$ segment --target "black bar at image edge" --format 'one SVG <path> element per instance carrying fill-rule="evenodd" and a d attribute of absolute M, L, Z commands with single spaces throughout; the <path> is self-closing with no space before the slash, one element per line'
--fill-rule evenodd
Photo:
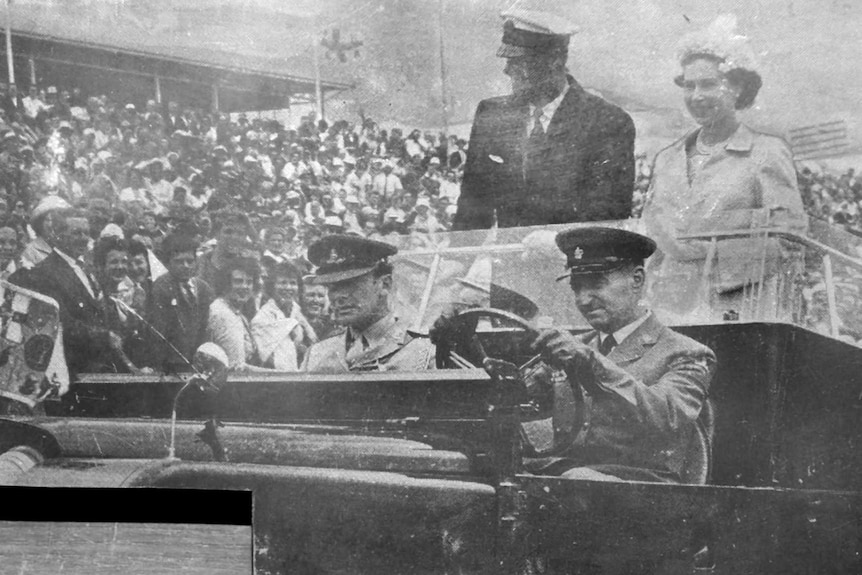
<path fill-rule="evenodd" d="M 252 492 L 244 491 L 147 488 L 112 489 L 100 488 L 31 487 L 0 487 L 0 520 L 17 521 L 172 523 L 239 525 L 252 525 Z"/>

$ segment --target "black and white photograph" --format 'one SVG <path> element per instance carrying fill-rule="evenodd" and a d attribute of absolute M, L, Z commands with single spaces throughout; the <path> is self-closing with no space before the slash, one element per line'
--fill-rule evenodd
<path fill-rule="evenodd" d="M 8 502 L 78 501 L 54 515 L 0 508 L 0 572 L 6 574 L 319 574 L 516 575 L 837 574 L 862 573 L 862 175 L 861 2 L 828 0 L 0 0 L 0 487 Z"/>
<path fill-rule="evenodd" d="M 120 523 L 0 522 L 0 534 L 3 542 L 0 546 L 0 555 L 4 572 L 14 575 L 64 573 L 87 575 L 112 575 L 118 573 L 133 575 L 232 575 L 251 572 L 251 527 L 229 526 Z"/>

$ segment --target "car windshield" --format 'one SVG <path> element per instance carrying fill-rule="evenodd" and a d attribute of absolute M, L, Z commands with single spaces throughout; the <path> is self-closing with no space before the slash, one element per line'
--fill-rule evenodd
<path fill-rule="evenodd" d="M 862 337 L 862 312 L 859 289 L 862 272 L 862 238 L 819 221 L 811 221 L 806 233 L 787 233 L 753 212 L 749 219 L 759 225 L 740 231 L 705 229 L 689 236 L 689 241 L 703 246 L 706 257 L 699 261 L 683 260 L 659 249 L 647 262 L 648 286 L 645 303 L 670 325 L 765 321 L 791 323 L 856 344 Z M 441 313 L 475 307 L 496 307 L 521 315 L 539 325 L 583 329 L 590 327 L 577 310 L 565 273 L 565 256 L 556 248 L 555 235 L 573 225 L 465 231 L 439 234 L 434 245 L 421 244 L 406 236 L 390 236 L 385 238 L 401 247 L 395 262 L 396 310 L 401 317 L 409 317 L 414 331 L 426 332 Z M 724 269 L 731 264 L 743 270 L 745 281 L 736 294 L 724 287 L 727 282 Z M 600 225 L 644 232 L 641 219 L 600 223 Z M 722 297 L 732 302 L 722 305 Z"/>

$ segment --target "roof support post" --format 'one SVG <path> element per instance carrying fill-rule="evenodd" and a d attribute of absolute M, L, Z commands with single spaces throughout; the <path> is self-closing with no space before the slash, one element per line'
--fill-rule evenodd
<path fill-rule="evenodd" d="M 36 86 L 37 82 L 35 62 L 34 58 L 32 56 L 28 58 L 29 72 L 30 86 Z"/>
<path fill-rule="evenodd" d="M 319 56 L 319 44 L 320 42 L 317 36 L 317 31 L 315 28 L 313 35 L 313 57 L 315 77 L 315 89 L 316 111 L 317 116 L 316 120 L 322 120 L 324 117 L 323 100 L 321 82 Z"/>
<path fill-rule="evenodd" d="M 10 85 L 15 84 L 14 62 L 13 55 L 11 33 L 11 0 L 6 0 L 5 5 L 6 28 L 5 32 L 6 50 L 7 57 L 8 79 Z"/>
<path fill-rule="evenodd" d="M 159 76 L 155 74 L 154 79 L 155 99 L 157 104 L 161 104 L 162 102 L 161 84 Z"/>
<path fill-rule="evenodd" d="M 215 113 L 219 112 L 220 105 L 219 104 L 219 91 L 217 83 L 213 83 L 212 86 L 211 111 Z"/>

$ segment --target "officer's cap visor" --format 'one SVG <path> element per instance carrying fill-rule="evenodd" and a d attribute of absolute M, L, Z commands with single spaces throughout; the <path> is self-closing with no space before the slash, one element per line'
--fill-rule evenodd
<path fill-rule="evenodd" d="M 532 52 L 527 48 L 504 43 L 501 43 L 497 50 L 496 55 L 497 57 L 506 58 L 512 58 L 523 57 L 528 55 Z"/>
<path fill-rule="evenodd" d="M 587 264 L 569 268 L 566 273 L 557 277 L 555 281 L 560 281 L 571 278 L 573 276 L 584 276 L 604 274 L 624 267 L 628 263 L 632 262 L 623 261 L 623 262 Z"/>
<path fill-rule="evenodd" d="M 331 284 L 359 277 L 371 272 L 375 269 L 375 266 L 370 266 L 323 273 L 319 273 L 313 276 L 313 284 Z"/>

